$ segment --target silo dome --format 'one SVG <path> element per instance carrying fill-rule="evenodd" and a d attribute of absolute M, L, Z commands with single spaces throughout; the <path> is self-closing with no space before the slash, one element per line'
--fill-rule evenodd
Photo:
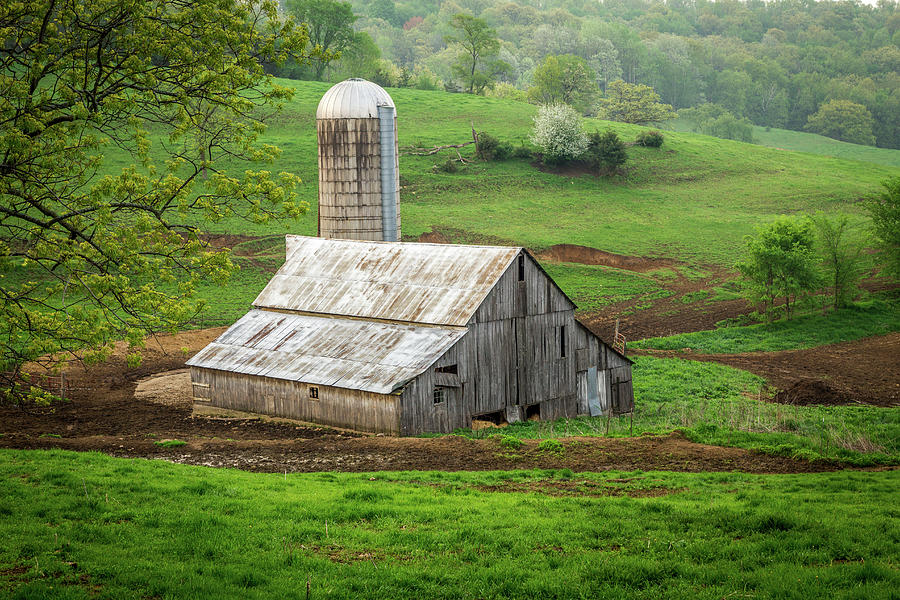
<path fill-rule="evenodd" d="M 354 78 L 338 83 L 326 92 L 320 101 L 316 115 L 318 140 L 319 184 L 319 235 L 327 238 L 396 241 L 400 238 L 399 198 L 399 159 L 395 105 L 389 94 L 377 84 L 361 79 Z"/>
<path fill-rule="evenodd" d="M 351 78 L 335 85 L 324 94 L 318 106 L 316 115 L 316 119 L 357 118 L 378 118 L 377 106 L 384 106 L 395 107 L 394 103 L 391 97 L 383 88 L 376 84 L 360 78 Z"/>

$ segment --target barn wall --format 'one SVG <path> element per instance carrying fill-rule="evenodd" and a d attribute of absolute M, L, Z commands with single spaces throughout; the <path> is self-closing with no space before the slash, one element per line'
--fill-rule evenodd
<path fill-rule="evenodd" d="M 217 407 L 278 416 L 361 431 L 400 435 L 399 396 L 382 394 L 318 385 L 318 399 L 310 399 L 308 383 L 268 378 L 203 368 L 191 367 L 191 377 L 195 398 Z"/>
<path fill-rule="evenodd" d="M 598 381 L 605 389 L 600 391 L 601 406 L 604 411 L 611 410 L 614 415 L 629 412 L 634 409 L 634 400 L 631 362 L 616 352 L 608 345 L 582 325 L 578 324 L 577 328 L 576 345 L 576 375 L 579 385 L 576 404 L 578 414 L 589 414 L 587 399 L 587 370 L 593 366 L 597 366 L 599 377 Z"/>

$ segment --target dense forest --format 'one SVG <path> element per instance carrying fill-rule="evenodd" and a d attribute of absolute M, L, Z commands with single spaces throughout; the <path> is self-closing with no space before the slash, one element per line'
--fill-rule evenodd
<path fill-rule="evenodd" d="M 282 67 L 277 74 L 294 77 L 336 80 L 349 76 L 361 76 L 385 85 L 468 91 L 540 102 L 548 94 L 534 89 L 546 84 L 548 74 L 561 88 L 589 78 L 592 85 L 578 96 L 584 113 L 591 113 L 613 80 L 651 86 L 666 103 L 698 122 L 727 116 L 731 121 L 820 133 L 842 140 L 900 149 L 900 10 L 895 0 L 880 0 L 876 7 L 849 1 L 776 0 L 772 1 L 607 0 L 600 2 L 574 0 L 353 0 L 348 4 L 319 0 L 284 0 L 285 12 L 310 23 L 311 37 L 342 56 L 326 65 Z M 490 42 L 474 54 L 466 45 L 466 36 Z M 340 24 L 350 31 L 343 38 L 327 28 Z M 460 13 L 477 26 L 474 33 L 458 20 Z M 343 24 L 335 17 L 343 9 Z"/>

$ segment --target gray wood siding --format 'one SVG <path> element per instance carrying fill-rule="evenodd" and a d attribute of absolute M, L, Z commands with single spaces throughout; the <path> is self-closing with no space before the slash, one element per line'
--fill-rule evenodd
<path fill-rule="evenodd" d="M 382 394 L 325 386 L 312 386 L 319 389 L 318 399 L 309 398 L 309 385 L 300 382 L 262 377 L 195 367 L 191 367 L 191 375 L 195 396 L 217 407 L 278 416 L 367 432 L 385 433 L 395 435 L 400 434 L 399 396 Z M 196 392 L 201 389 L 207 390 L 208 396 L 199 397 Z"/>

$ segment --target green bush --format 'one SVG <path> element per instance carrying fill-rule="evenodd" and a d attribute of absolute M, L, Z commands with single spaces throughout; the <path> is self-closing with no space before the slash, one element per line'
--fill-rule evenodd
<path fill-rule="evenodd" d="M 449 157 L 445 162 L 434 165 L 432 169 L 434 173 L 443 173 L 454 174 L 459 171 L 459 167 L 456 161 Z"/>
<path fill-rule="evenodd" d="M 483 160 L 491 161 L 492 160 L 506 160 L 512 155 L 513 149 L 510 143 L 501 140 L 485 132 L 480 132 L 477 139 L 476 150 L 479 157 Z"/>
<path fill-rule="evenodd" d="M 620 166 L 626 162 L 627 156 L 624 143 L 614 131 L 608 130 L 602 134 L 596 131 L 590 134 L 586 156 L 591 165 L 601 174 L 611 174 L 616 172 Z"/>
<path fill-rule="evenodd" d="M 555 439 L 545 439 L 539 443 L 537 448 L 539 452 L 551 453 L 556 454 L 564 454 L 564 447 L 561 442 Z"/>
<path fill-rule="evenodd" d="M 496 440 L 501 447 L 513 450 L 521 448 L 524 442 L 520 439 L 511 435 L 499 434 L 494 434 L 490 436 L 490 438 Z"/>
<path fill-rule="evenodd" d="M 659 148 L 663 144 L 664 138 L 663 134 L 657 130 L 648 130 L 646 131 L 642 131 L 636 138 L 635 143 L 640 146 L 646 147 Z"/>

